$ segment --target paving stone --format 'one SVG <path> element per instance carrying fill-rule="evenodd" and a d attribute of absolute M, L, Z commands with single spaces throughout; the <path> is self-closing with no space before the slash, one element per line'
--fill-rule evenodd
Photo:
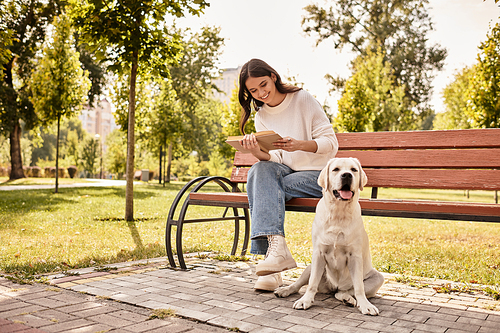
<path fill-rule="evenodd" d="M 71 313 L 95 308 L 102 306 L 102 304 L 96 302 L 90 301 L 86 301 L 80 303 L 66 306 L 58 308 L 59 311 L 67 313 Z"/>
<path fill-rule="evenodd" d="M 428 325 L 412 321 L 400 320 L 398 320 L 393 323 L 394 326 L 398 326 L 419 330 L 427 332 L 437 333 L 441 333 L 444 332 L 448 329 L 445 327 L 438 326 L 432 325 Z"/>
<path fill-rule="evenodd" d="M 66 331 L 63 333 L 98 333 L 111 332 L 115 332 L 112 326 L 108 326 L 103 324 L 93 324 L 95 325 L 91 325 L 72 329 Z"/>
<path fill-rule="evenodd" d="M 26 301 L 29 303 L 38 305 L 50 308 L 55 308 L 63 306 L 68 305 L 68 303 L 61 301 L 45 297 L 46 298 L 39 298 L 28 300 Z"/>
<path fill-rule="evenodd" d="M 372 330 L 378 330 L 379 332 L 390 333 L 411 333 L 411 332 L 415 333 L 415 332 L 412 328 L 398 327 L 399 326 L 390 325 L 374 322 L 364 322 L 357 327 Z"/>
<path fill-rule="evenodd" d="M 53 322 L 62 322 L 75 320 L 79 318 L 79 317 L 72 314 L 65 313 L 55 309 L 45 309 L 47 310 L 38 311 L 35 313 L 37 317 L 45 318 L 52 321 Z"/>
<path fill-rule="evenodd" d="M 103 306 L 96 307 L 90 308 L 89 309 L 75 312 L 71 313 L 75 316 L 82 317 L 88 317 L 111 312 L 117 311 L 116 309 L 110 306 L 103 305 Z"/>
<path fill-rule="evenodd" d="M 94 322 L 88 320 L 82 319 L 76 319 L 78 320 L 69 321 L 61 323 L 53 324 L 54 325 L 44 326 L 42 329 L 47 332 L 64 332 L 68 331 L 72 329 L 79 328 L 87 326 L 91 326 L 95 324 Z"/>
<path fill-rule="evenodd" d="M 110 316 L 119 317 L 117 318 L 122 318 L 122 319 L 134 322 L 139 322 L 147 320 L 149 318 L 148 316 L 133 312 L 124 310 L 123 310 L 118 311 L 109 313 Z"/>
<path fill-rule="evenodd" d="M 103 324 L 118 328 L 128 326 L 135 323 L 134 321 L 124 319 L 124 318 L 113 316 L 110 314 L 102 314 L 98 315 L 89 317 L 86 317 L 86 319 L 93 321 L 97 323 L 103 323 Z"/>
<path fill-rule="evenodd" d="M 44 326 L 51 325 L 55 322 L 49 320 L 45 318 L 42 318 L 31 314 L 28 314 L 24 315 L 20 315 L 13 318 L 7 318 L 13 321 L 27 325 L 31 327 L 33 327 L 38 328 Z"/>
<path fill-rule="evenodd" d="M 18 332 L 23 331 L 29 327 L 19 323 L 18 323 L 11 322 L 0 326 L 0 332 L 5 333 Z"/>
<path fill-rule="evenodd" d="M 260 328 L 260 325 L 255 324 L 233 318 L 223 317 L 217 317 L 208 321 L 208 323 L 225 327 L 232 329 L 239 329 L 240 331 L 247 332 Z"/>
<path fill-rule="evenodd" d="M 328 323 L 330 322 L 326 322 L 318 320 L 305 318 L 291 315 L 286 315 L 278 320 L 283 321 L 291 323 L 298 325 L 304 325 L 309 327 L 318 328 L 322 328 L 330 324 Z"/>
<path fill-rule="evenodd" d="M 31 313 L 45 309 L 44 307 L 36 305 L 26 304 L 24 305 L 26 306 L 16 308 L 11 310 L 2 312 L 0 313 L 0 317 L 7 318 L 23 314 L 27 314 Z"/>

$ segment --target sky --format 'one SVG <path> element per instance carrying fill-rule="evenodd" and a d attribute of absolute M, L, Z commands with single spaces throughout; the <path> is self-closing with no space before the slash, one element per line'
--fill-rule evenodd
<path fill-rule="evenodd" d="M 317 47 L 315 37 L 306 36 L 301 27 L 301 19 L 305 12 L 303 8 L 313 1 L 305 0 L 211 0 L 210 5 L 200 17 L 187 17 L 177 21 L 180 26 L 191 27 L 194 31 L 206 25 L 220 27 L 225 43 L 219 64 L 220 68 L 237 68 L 252 58 L 260 58 L 276 69 L 281 76 L 294 76 L 298 82 L 304 82 L 304 88 L 313 94 L 320 103 L 328 103 L 334 112 L 336 108 L 337 96 L 329 96 L 329 87 L 324 77 L 327 73 L 334 76 L 349 77 L 350 73 L 349 63 L 355 55 L 347 49 L 335 50 L 331 40 L 322 41 Z M 439 44 L 449 50 L 443 71 L 437 73 L 433 82 L 434 92 L 431 102 L 437 112 L 444 111 L 441 93 L 445 86 L 453 81 L 453 75 L 456 70 L 475 63 L 480 42 L 485 40 L 490 27 L 500 22 L 500 3 L 496 4 L 493 0 L 430 0 L 428 9 L 435 29 L 428 37 L 431 44 Z M 323 0 L 316 1 L 316 3 L 323 4 Z"/>

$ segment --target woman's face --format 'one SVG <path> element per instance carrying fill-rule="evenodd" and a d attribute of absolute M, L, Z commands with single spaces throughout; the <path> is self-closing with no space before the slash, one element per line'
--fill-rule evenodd
<path fill-rule="evenodd" d="M 248 90 L 251 94 L 253 98 L 266 104 L 270 106 L 275 106 L 279 104 L 283 101 L 285 94 L 280 93 L 276 88 L 275 81 L 275 75 L 271 74 L 273 76 L 251 77 L 247 79 L 245 84 Z"/>

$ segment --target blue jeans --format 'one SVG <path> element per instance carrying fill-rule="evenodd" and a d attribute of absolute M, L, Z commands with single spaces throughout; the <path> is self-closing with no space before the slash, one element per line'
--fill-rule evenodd
<path fill-rule="evenodd" d="M 247 189 L 250 209 L 251 221 L 251 254 L 266 254 L 268 245 L 267 239 L 267 235 L 280 235 L 285 236 L 284 228 L 285 208 L 285 202 L 293 198 L 318 197 L 322 197 L 322 188 L 316 183 L 321 170 L 301 171 L 295 171 L 283 164 L 269 161 L 260 161 L 252 166 L 248 174 Z"/>

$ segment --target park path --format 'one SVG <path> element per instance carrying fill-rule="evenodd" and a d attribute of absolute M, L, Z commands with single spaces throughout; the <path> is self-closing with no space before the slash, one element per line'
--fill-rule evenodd
<path fill-rule="evenodd" d="M 403 283 L 397 281 L 396 276 L 385 274 L 386 282 L 371 301 L 380 309 L 380 316 L 364 316 L 356 309 L 345 306 L 329 295 L 318 295 L 312 308 L 305 311 L 292 309 L 292 304 L 300 296 L 294 295 L 284 299 L 276 298 L 271 292 L 259 292 L 252 289 L 256 279 L 254 261 L 238 262 L 217 261 L 209 257 L 199 258 L 193 256 L 187 259 L 188 270 L 179 270 L 169 267 L 165 258 L 160 258 L 108 265 L 104 267 L 75 270 L 68 273 L 48 276 L 48 285 L 20 285 L 0 277 L 0 332 L 211 332 L 234 331 L 258 333 L 285 332 L 344 332 L 365 333 L 388 332 L 429 333 L 500 332 L 500 303 L 480 291 L 461 287 L 446 281 L 407 280 Z M 163 310 L 175 313 L 174 317 L 150 319 L 154 310 Z M 299 275 L 303 266 L 286 273 L 285 283 L 289 284 Z M 444 287 L 464 291 L 443 293 Z"/>
<path fill-rule="evenodd" d="M 126 186 L 126 180 L 117 180 L 95 179 L 86 179 L 86 182 L 69 184 L 59 184 L 58 187 L 61 188 L 87 187 L 93 187 L 116 186 Z M 55 182 L 54 184 L 32 185 L 10 185 L 0 186 L 0 191 L 24 190 L 43 189 L 55 189 Z"/>

